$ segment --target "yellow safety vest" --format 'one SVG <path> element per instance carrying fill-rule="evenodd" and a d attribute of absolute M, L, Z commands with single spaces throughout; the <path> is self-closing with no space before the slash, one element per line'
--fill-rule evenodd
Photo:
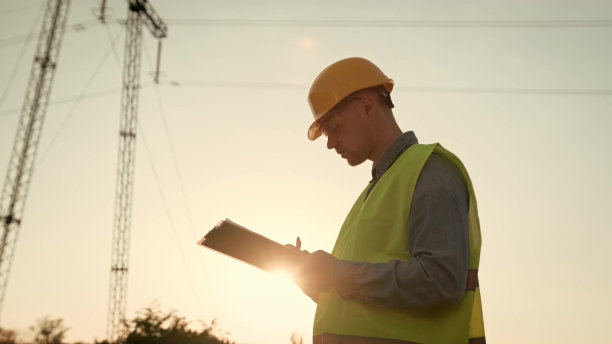
<path fill-rule="evenodd" d="M 364 190 L 349 213 L 339 233 L 332 255 L 340 259 L 358 262 L 387 262 L 393 260 L 407 261 L 412 258 L 408 249 L 408 227 L 413 194 L 420 172 L 432 152 L 442 155 L 458 167 L 468 186 L 470 199 L 468 219 L 469 225 L 470 257 L 469 270 L 478 270 L 481 240 L 476 200 L 471 181 L 465 168 L 457 157 L 437 144 L 426 145 L 416 144 L 409 147 L 382 176 L 370 194 L 366 197 L 368 186 Z M 314 322 L 313 333 L 315 337 L 326 334 L 394 339 L 423 344 L 448 344 L 476 342 L 484 343 L 484 327 L 479 287 L 466 291 L 459 303 L 428 308 L 409 307 L 397 309 L 384 308 L 344 299 L 333 289 L 329 292 L 320 294 Z"/>

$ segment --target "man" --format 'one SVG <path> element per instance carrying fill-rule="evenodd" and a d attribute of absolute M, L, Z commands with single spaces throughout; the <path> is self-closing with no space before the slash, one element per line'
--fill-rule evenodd
<path fill-rule="evenodd" d="M 311 86 L 308 98 L 314 120 L 308 131 L 308 139 L 314 140 L 323 134 L 327 139 L 327 149 L 333 149 L 353 167 L 369 160 L 373 162 L 372 177 L 350 211 L 340 231 L 332 253 L 304 251 L 294 279 L 304 292 L 317 303 L 313 334 L 314 344 L 346 343 L 419 343 L 424 344 L 485 343 L 484 330 L 477 275 L 480 252 L 480 233 L 475 196 L 468 174 L 459 159 L 438 144 L 419 145 L 413 132 L 403 133 L 394 119 L 390 95 L 394 84 L 373 62 L 360 58 L 349 58 L 334 63 L 322 71 Z"/>

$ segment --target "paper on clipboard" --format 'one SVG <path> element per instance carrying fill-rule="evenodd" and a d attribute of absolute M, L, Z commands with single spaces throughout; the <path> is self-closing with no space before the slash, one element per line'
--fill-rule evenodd
<path fill-rule="evenodd" d="M 198 244 L 242 261 L 269 272 L 294 266 L 299 260 L 300 253 L 235 223 L 228 219 L 220 222 L 201 239 Z"/>

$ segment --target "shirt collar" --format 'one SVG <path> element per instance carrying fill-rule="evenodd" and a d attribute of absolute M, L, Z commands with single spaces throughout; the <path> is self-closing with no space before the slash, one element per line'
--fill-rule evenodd
<path fill-rule="evenodd" d="M 397 158 L 409 147 L 414 144 L 418 143 L 416 136 L 413 131 L 408 131 L 399 136 L 396 140 L 392 142 L 389 146 L 383 153 L 381 157 L 377 163 L 373 164 L 372 169 L 372 181 L 377 179 L 388 170 Z"/>

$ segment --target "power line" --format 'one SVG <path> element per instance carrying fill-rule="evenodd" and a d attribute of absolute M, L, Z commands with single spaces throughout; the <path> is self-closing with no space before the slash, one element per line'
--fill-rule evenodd
<path fill-rule="evenodd" d="M 503 94 L 526 95 L 545 95 L 558 96 L 562 95 L 573 96 L 608 96 L 612 95 L 612 90 L 606 89 L 540 89 L 518 88 L 480 88 L 458 87 L 397 87 L 398 91 L 417 93 L 448 93 L 471 94 Z"/>
<path fill-rule="evenodd" d="M 30 32 L 32 33 L 12 37 L 3 39 L 0 40 L 0 49 L 8 46 L 30 41 L 37 38 L 40 32 Z M 65 33 L 75 32 L 79 32 L 95 26 L 101 25 L 97 20 L 93 19 L 73 24 L 66 28 Z"/>
<path fill-rule="evenodd" d="M 555 96 L 612 96 L 612 89 L 539 89 L 517 88 L 492 88 L 444 87 L 397 86 L 394 90 L 399 92 L 416 93 L 437 93 L 460 94 L 487 94 L 530 95 Z M 310 86 L 303 84 L 255 82 L 217 81 L 203 81 L 188 80 L 184 81 L 175 81 L 163 82 L 160 84 L 177 88 L 182 86 L 191 87 L 216 88 L 240 88 L 283 89 L 295 89 L 306 90 Z M 72 102 L 78 99 L 92 98 L 119 93 L 121 89 L 109 89 L 102 91 L 94 92 L 71 97 L 59 98 L 49 102 L 49 106 Z M 20 108 L 10 108 L 0 111 L 0 118 L 19 114 Z M 140 85 L 141 90 L 150 87 L 152 83 Z"/>
<path fill-rule="evenodd" d="M 170 151 L 173 161 L 175 172 L 179 181 L 183 202 L 185 206 L 191 226 L 192 230 L 194 226 L 193 220 L 189 205 L 187 199 L 183 181 L 175 151 L 174 146 L 172 142 L 168 125 L 165 111 L 157 84 L 153 84 L 155 92 L 160 115 L 168 143 Z M 146 59 L 150 70 L 152 67 L 149 54 L 148 49 L 145 50 Z M 146 41 L 145 43 L 145 48 L 146 48 Z"/>
<path fill-rule="evenodd" d="M 487 94 L 530 95 L 555 96 L 612 96 L 612 89 L 539 89 L 517 88 L 491 88 L 443 87 L 421 87 L 399 86 L 394 89 L 395 91 L 411 93 L 437 93 L 460 94 Z M 299 89 L 303 90 L 308 89 L 308 85 L 303 84 L 252 82 L 218 81 L 200 81 L 188 80 L 186 81 L 175 81 L 163 82 L 160 84 L 174 87 L 187 86 L 185 87 L 224 88 L 240 88 L 283 89 Z M 70 97 L 60 98 L 49 102 L 50 106 L 73 102 L 78 99 L 94 98 L 120 92 L 120 89 L 109 89 L 102 91 L 94 92 Z M 6 116 L 15 115 L 19 113 L 20 108 L 11 108 L 0 111 L 0 118 Z M 151 83 L 141 85 L 141 89 L 150 87 Z"/>
<path fill-rule="evenodd" d="M 185 18 L 167 20 L 168 24 L 176 26 L 250 26 L 273 27 L 366 27 L 395 28 L 399 27 L 414 28 L 608 28 L 612 27 L 612 20 L 340 20 L 296 19 L 292 20 L 280 19 L 207 19 Z"/>
<path fill-rule="evenodd" d="M 0 12 L 0 16 L 4 16 L 14 12 L 17 12 L 30 9 L 35 7 L 40 6 L 37 4 L 34 4 L 26 6 L 16 8 L 8 9 L 2 12 Z"/>
<path fill-rule="evenodd" d="M 211 81 L 189 80 L 179 80 L 177 81 L 171 81 L 166 83 L 172 86 L 210 87 L 219 87 L 223 88 L 227 87 L 232 88 L 260 88 L 283 89 L 308 89 L 309 86 L 304 84 L 285 83 L 261 82 L 230 81 Z"/>
<path fill-rule="evenodd" d="M 39 160 L 37 166 L 41 165 L 54 144 L 68 122 L 72 117 L 76 108 L 80 102 L 83 98 L 83 96 L 91 85 L 95 77 L 96 77 L 102 66 L 110 54 L 111 48 L 109 47 L 98 64 L 91 76 L 83 88 L 80 94 L 76 98 L 71 109 L 69 111 L 65 116 L 60 126 L 56 131 L 53 136 L 49 144 Z M 115 40 L 119 37 L 120 31 L 113 40 Z"/>
<path fill-rule="evenodd" d="M 120 61 L 119 56 L 116 49 L 112 35 L 110 31 L 110 27 L 105 22 L 105 27 L 113 53 L 119 72 L 121 72 L 122 67 Z"/>
<path fill-rule="evenodd" d="M 397 91 L 417 93 L 441 93 L 502 94 L 516 94 L 553 95 L 567 95 L 590 96 L 608 96 L 612 95 L 612 89 L 544 89 L 522 88 L 494 88 L 482 87 L 478 88 L 462 87 L 440 87 L 400 86 L 393 89 Z M 185 81 L 172 81 L 167 84 L 172 86 L 203 87 L 253 88 L 290 89 L 307 89 L 308 85 L 303 84 L 285 83 L 253 82 L 215 81 L 183 80 Z"/>
<path fill-rule="evenodd" d="M 153 173 L 154 179 L 155 179 L 165 212 L 174 236 L 178 251 L 181 257 L 184 266 L 186 270 L 189 282 L 193 293 L 200 309 L 200 312 L 204 313 L 204 309 L 200 301 L 198 293 L 196 291 L 195 284 L 182 249 L 176 228 L 170 211 L 169 206 L 162 188 L 160 180 L 152 158 L 151 152 L 149 150 L 142 126 L 139 123 L 137 124 L 144 147 L 148 157 L 149 163 Z"/>
<path fill-rule="evenodd" d="M 374 28 L 490 28 L 539 28 L 543 29 L 574 28 L 612 28 L 612 20 L 343 20 L 331 19 L 327 20 L 307 19 L 216 19 L 179 18 L 168 20 L 168 24 L 179 26 L 213 26 L 236 27 L 346 27 L 353 28 L 357 27 Z M 0 48 L 28 41 L 37 37 L 38 32 L 7 38 L 0 40 Z M 82 31 L 92 26 L 103 25 L 96 19 L 73 24 L 65 32 Z M 116 19 L 118 23 L 125 19 Z"/>
<path fill-rule="evenodd" d="M 187 197 L 182 176 L 171 137 L 166 117 L 166 113 L 162 101 L 157 83 L 153 83 L 159 109 L 159 113 L 161 118 L 168 143 L 173 162 L 174 168 L 179 184 L 182 198 L 189 221 L 191 234 L 193 235 L 194 239 L 197 239 L 197 235 L 195 232 L 195 228 L 193 218 Z M 152 65 L 146 41 L 143 41 L 145 46 L 145 53 L 146 59 L 149 69 L 152 69 Z M 203 271 L 206 271 L 207 269 L 202 260 L 200 255 L 198 261 Z M 214 302 L 212 298 L 208 297 L 209 304 L 212 303 L 214 307 Z"/>
<path fill-rule="evenodd" d="M 49 106 L 60 105 L 60 104 L 71 103 L 77 100 L 81 100 L 89 98 L 101 97 L 106 95 L 120 93 L 122 89 L 118 88 L 109 89 L 100 91 L 83 94 L 81 94 L 74 96 L 59 98 L 49 102 Z M 15 115 L 19 113 L 20 108 L 8 108 L 10 109 L 0 110 L 0 117 L 7 117 L 11 115 Z M 143 85 L 140 89 L 148 87 L 148 85 Z"/>

